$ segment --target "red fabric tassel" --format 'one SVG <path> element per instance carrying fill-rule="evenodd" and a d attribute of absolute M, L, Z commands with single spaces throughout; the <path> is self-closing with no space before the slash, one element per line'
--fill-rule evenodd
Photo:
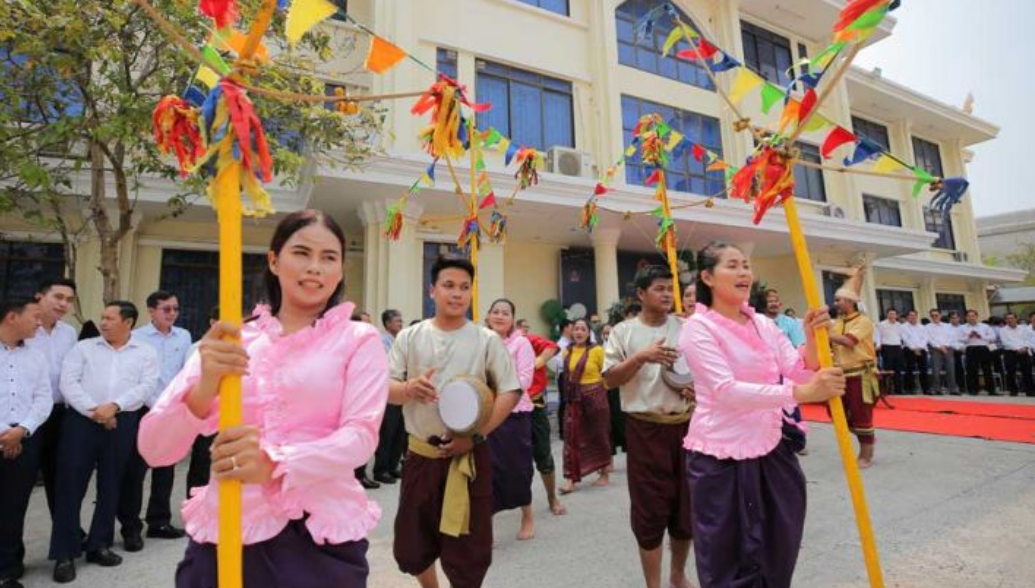
<path fill-rule="evenodd" d="M 605 194 L 608 192 L 608 188 L 601 183 L 597 183 L 595 187 L 594 194 L 596 196 L 600 196 Z"/>
<path fill-rule="evenodd" d="M 244 90 L 234 82 L 224 78 L 221 83 L 229 114 L 232 128 L 236 137 L 241 159 L 241 166 L 253 172 L 264 182 L 272 182 L 272 159 L 261 122 L 252 104 Z M 253 156 L 258 158 L 258 169 L 254 165 Z"/>
<path fill-rule="evenodd" d="M 199 11 L 203 14 L 210 17 L 215 21 L 217 29 L 222 29 L 233 24 L 237 21 L 239 14 L 237 4 L 237 0 L 199 0 Z"/>
<path fill-rule="evenodd" d="M 660 170 L 655 169 L 651 175 L 647 178 L 645 182 L 645 186 L 653 186 L 659 181 L 660 177 Z"/>
<path fill-rule="evenodd" d="M 186 177 L 188 170 L 206 151 L 200 131 L 198 114 L 197 110 L 179 96 L 165 96 L 159 101 L 152 115 L 153 135 L 156 143 L 162 153 L 174 152 L 179 164 L 181 177 Z"/>
<path fill-rule="evenodd" d="M 834 27 L 834 31 L 839 32 L 849 26 L 864 14 L 872 9 L 889 2 L 889 0 L 853 0 L 842 11 L 839 19 Z"/>

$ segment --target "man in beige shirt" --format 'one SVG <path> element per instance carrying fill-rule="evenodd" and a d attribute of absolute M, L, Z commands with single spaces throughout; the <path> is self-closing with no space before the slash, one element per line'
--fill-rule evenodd
<path fill-rule="evenodd" d="M 627 413 L 626 428 L 627 457 L 632 528 L 639 547 L 640 558 L 647 588 L 661 588 L 662 544 L 667 529 L 670 538 L 672 553 L 669 586 L 689 586 L 686 568 L 691 542 L 691 510 L 683 444 L 693 407 L 693 387 L 676 389 L 665 380 L 664 373 L 682 360 L 676 347 L 684 320 L 670 313 L 673 305 L 673 278 L 668 268 L 650 265 L 636 276 L 637 295 L 642 305 L 641 314 L 616 325 L 605 347 L 604 377 L 607 388 L 620 388 L 622 412 Z M 684 364 L 676 372 L 689 373 Z"/>
<path fill-rule="evenodd" d="M 453 588 L 479 588 L 492 561 L 492 510 L 491 453 L 484 439 L 510 415 L 522 392 L 512 360 L 501 338 L 489 329 L 474 324 L 467 319 L 475 268 L 467 259 L 440 257 L 432 267 L 430 294 L 436 304 L 435 316 L 399 332 L 389 354 L 390 382 L 389 402 L 403 407 L 405 426 L 409 436 L 409 452 L 403 466 L 403 481 L 395 524 L 394 554 L 401 571 L 416 576 L 422 588 L 438 588 L 435 560 L 441 559 L 443 570 Z M 452 436 L 441 419 L 437 404 L 439 388 L 458 376 L 471 376 L 484 380 L 496 394 L 489 420 L 471 437 Z"/>

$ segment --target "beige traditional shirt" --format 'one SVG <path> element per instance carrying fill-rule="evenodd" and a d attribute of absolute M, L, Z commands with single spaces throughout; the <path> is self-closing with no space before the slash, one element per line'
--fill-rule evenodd
<path fill-rule="evenodd" d="M 629 381 L 620 387 L 621 404 L 623 412 L 632 413 L 676 414 L 690 411 L 690 403 L 665 383 L 662 376 L 663 367 L 657 364 L 648 363 L 643 365 Z M 669 315 L 664 325 L 655 327 L 644 324 L 638 317 L 624 321 L 614 328 L 605 347 L 604 374 L 641 350 L 648 347 L 660 339 L 665 338 L 664 344 L 677 349 L 680 335 L 684 320 L 674 315 Z"/>

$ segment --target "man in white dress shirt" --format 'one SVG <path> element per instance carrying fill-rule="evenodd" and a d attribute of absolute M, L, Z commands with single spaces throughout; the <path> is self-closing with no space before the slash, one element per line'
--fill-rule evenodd
<path fill-rule="evenodd" d="M 47 504 L 52 520 L 55 514 L 56 484 L 60 438 L 62 423 L 68 410 L 60 391 L 60 377 L 63 360 L 77 342 L 78 335 L 75 328 L 62 320 L 74 306 L 76 295 L 76 283 L 71 280 L 62 278 L 43 282 L 37 290 L 36 297 L 40 305 L 41 319 L 35 335 L 26 341 L 26 345 L 43 353 L 47 360 L 53 403 L 53 408 L 47 420 L 41 427 L 39 432 L 41 451 L 40 463 L 43 475 Z"/>
<path fill-rule="evenodd" d="M 880 322 L 877 327 L 881 343 L 880 354 L 883 364 L 883 369 L 894 373 L 894 387 L 890 393 L 900 394 L 905 392 L 905 388 L 903 367 L 902 326 L 899 321 L 898 311 L 893 308 L 887 311 L 885 320 Z"/>
<path fill-rule="evenodd" d="M 108 567 L 120 565 L 121 558 L 110 550 L 114 540 L 114 527 L 122 478 L 138 429 L 137 411 L 153 392 L 159 378 L 159 361 L 151 346 L 132 338 L 132 331 L 139 313 L 131 302 L 115 301 L 105 305 L 100 322 L 101 336 L 79 342 L 65 358 L 61 376 L 61 391 L 70 409 L 63 423 L 59 456 L 61 467 L 58 473 L 56 513 L 51 537 L 50 558 L 56 561 L 52 579 L 59 583 L 72 582 L 76 575 L 74 561 L 85 549 L 86 561 Z M 85 541 L 81 539 L 79 520 L 83 498 L 95 468 L 97 472 L 96 504 L 90 529 Z"/>
<path fill-rule="evenodd" d="M 192 346 L 190 333 L 185 329 L 175 326 L 180 310 L 178 299 L 173 293 L 159 290 L 149 295 L 146 302 L 150 318 L 149 323 L 133 332 L 133 337 L 141 342 L 149 345 L 155 350 L 159 363 L 159 376 L 157 384 L 137 413 L 138 421 L 144 417 L 170 382 L 179 372 L 186 362 Z M 143 500 L 145 476 L 149 468 L 139 453 L 135 441 L 123 477 L 117 516 L 126 551 L 131 552 L 140 551 L 144 545 L 142 536 L 143 526 L 140 516 Z M 178 539 L 184 536 L 184 532 L 171 524 L 171 500 L 175 465 L 151 469 L 151 481 L 146 516 L 148 538 Z"/>
<path fill-rule="evenodd" d="M 966 386 L 968 394 L 977 395 L 983 390 L 987 390 L 990 396 L 995 394 L 995 387 L 993 375 L 991 346 L 995 343 L 997 337 L 994 331 L 989 325 L 978 322 L 978 314 L 976 310 L 971 309 L 966 312 L 966 323 L 962 328 L 962 334 L 966 347 Z M 980 385 L 978 374 L 979 368 L 982 373 L 984 387 Z"/>
<path fill-rule="evenodd" d="M 30 300 L 11 300 L 0 303 L 0 588 L 23 588 L 18 580 L 24 572 L 25 547 L 22 540 L 26 513 L 33 486 L 37 478 L 41 448 L 41 438 L 37 434 L 38 429 L 47 418 L 53 404 L 46 358 L 40 351 L 28 347 L 23 343 L 35 333 L 41 314 L 40 304 Z"/>
<path fill-rule="evenodd" d="M 1032 364 L 1031 360 L 1032 338 L 1030 329 L 1025 329 L 1018 324 L 1018 318 L 1015 313 L 1011 312 L 1006 314 L 1006 324 L 999 333 L 1004 349 L 1007 388 L 1011 396 L 1015 396 L 1022 392 L 1027 396 L 1035 395 L 1035 387 L 1032 380 Z M 1018 369 L 1021 373 L 1018 379 Z"/>
<path fill-rule="evenodd" d="M 908 376 L 907 392 L 911 394 L 917 394 L 916 382 L 913 378 L 914 372 L 919 382 L 919 393 L 928 394 L 930 389 L 927 371 L 929 339 L 925 327 L 918 323 L 918 314 L 915 310 L 909 309 L 906 316 L 906 323 L 901 326 L 901 336 L 904 349 L 904 370 Z"/>
<path fill-rule="evenodd" d="M 940 310 L 932 309 L 929 314 L 930 322 L 925 328 L 928 334 L 932 377 L 933 375 L 932 393 L 959 395 L 960 393 L 955 374 L 955 350 L 953 346 L 957 336 L 955 328 L 948 324 L 943 322 Z"/>

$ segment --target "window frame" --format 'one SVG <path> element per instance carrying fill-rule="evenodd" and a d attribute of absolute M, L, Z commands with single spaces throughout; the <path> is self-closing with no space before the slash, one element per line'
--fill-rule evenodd
<path fill-rule="evenodd" d="M 566 17 L 570 17 L 571 4 L 569 0 L 552 0 L 563 2 L 564 6 L 563 12 L 557 10 L 549 7 L 544 7 L 543 4 L 544 0 L 511 0 L 513 1 L 555 14 Z"/>
<path fill-rule="evenodd" d="M 615 7 L 614 14 L 619 65 L 629 67 L 712 92 L 716 91 L 702 65 L 676 57 L 674 48 L 667 57 L 661 57 L 661 50 L 665 40 L 673 27 L 666 21 L 656 22 L 649 39 L 637 39 L 638 22 L 644 13 L 661 3 L 653 0 L 627 0 Z M 692 19 L 677 7 L 678 15 L 686 22 L 693 23 Z M 672 69 L 667 74 L 665 69 Z M 650 67 L 645 63 L 650 61 Z"/>
<path fill-rule="evenodd" d="M 626 119 L 625 112 L 628 101 L 634 101 L 637 108 L 636 122 L 645 114 L 671 112 L 674 118 L 665 121 L 695 143 L 702 143 L 708 149 L 716 153 L 719 158 L 723 158 L 722 132 L 720 120 L 707 115 L 670 106 L 628 94 L 622 94 L 620 98 L 622 111 L 623 149 L 631 146 L 632 128 Z M 668 186 L 670 191 L 707 196 L 714 196 L 726 188 L 725 172 L 721 171 L 706 172 L 707 163 L 698 163 L 693 157 L 690 149 L 686 149 L 680 162 L 672 162 L 666 172 L 669 179 Z M 643 186 L 646 178 L 645 167 L 641 162 L 639 152 L 625 160 L 626 184 Z M 704 141 L 705 127 L 709 124 L 714 125 L 714 135 L 720 142 L 716 145 L 709 145 Z M 687 118 L 700 132 L 696 134 L 687 131 Z M 699 192 L 694 191 L 695 180 L 702 183 L 703 190 Z M 701 173 L 695 173 L 695 168 L 700 168 Z M 722 194 L 716 197 L 726 197 Z"/>
<path fill-rule="evenodd" d="M 795 166 L 795 199 L 826 203 L 827 197 L 825 182 L 825 175 L 822 169 L 808 168 L 801 166 Z M 810 143 L 799 141 L 796 144 L 803 160 L 815 163 L 823 163 L 819 147 Z M 812 180 L 815 180 L 818 174 L 818 198 L 811 194 Z M 807 194 L 799 194 L 798 190 L 801 185 L 806 185 Z M 805 176 L 799 178 L 799 173 Z M 802 179 L 808 180 L 803 184 Z"/>
<path fill-rule="evenodd" d="M 0 300 L 18 297 L 25 298 L 32 298 L 39 284 L 46 279 L 65 277 L 67 271 L 64 246 L 60 243 L 19 239 L 0 239 L 0 277 L 4 278 L 0 283 Z M 19 279 L 14 275 L 16 265 L 24 265 L 24 271 L 33 275 L 31 279 Z M 17 253 L 13 249 L 28 247 L 43 248 L 44 254 L 36 255 L 31 252 Z M 29 288 L 19 290 L 18 285 L 24 286 L 27 282 Z M 53 254 L 60 251 L 60 257 Z"/>
<path fill-rule="evenodd" d="M 478 99 L 484 101 L 485 97 L 479 87 L 487 77 L 505 83 L 507 87 L 508 106 L 506 116 L 507 122 L 506 129 L 496 127 L 500 132 L 523 145 L 545 151 L 555 146 L 577 149 L 574 111 L 575 107 L 574 84 L 570 81 L 511 66 L 506 64 L 479 58 L 475 64 L 476 73 L 475 90 Z M 519 140 L 513 126 L 515 104 L 521 101 L 514 99 L 514 84 L 537 89 L 539 96 L 539 130 L 542 138 L 539 144 Z M 547 145 L 547 95 L 564 96 L 570 101 L 567 115 L 570 121 L 570 135 L 567 142 L 554 142 Z M 478 130 L 486 130 L 491 117 L 482 116 L 477 119 Z"/>
<path fill-rule="evenodd" d="M 438 73 L 447 75 L 455 81 L 458 81 L 459 69 L 458 64 L 459 60 L 457 51 L 452 49 L 438 47 L 436 51 L 436 69 Z"/>
<path fill-rule="evenodd" d="M 955 232 L 953 227 L 951 214 L 947 216 L 940 211 L 934 209 L 929 205 L 925 205 L 923 209 L 925 225 L 925 231 L 936 233 L 940 236 L 931 246 L 937 249 L 952 251 L 956 250 Z"/>
<path fill-rule="evenodd" d="M 968 308 L 967 303 L 966 294 L 947 292 L 936 292 L 936 307 L 947 317 L 951 311 L 956 311 L 961 315 L 961 319 L 965 317 L 966 312 Z M 957 299 L 960 304 L 959 308 L 951 306 L 952 302 L 947 301 L 948 298 Z"/>
<path fill-rule="evenodd" d="M 910 289 L 879 288 L 875 291 L 881 320 L 886 317 L 888 309 L 894 308 L 902 318 L 911 310 L 916 310 L 916 293 Z M 908 295 L 909 305 L 904 304 L 899 300 Z M 891 304 L 884 304 L 889 301 Z"/>
<path fill-rule="evenodd" d="M 741 36 L 744 49 L 744 65 L 766 80 L 783 88 L 787 87 L 792 80 L 791 76 L 796 69 L 794 50 L 791 39 L 749 21 L 740 20 Z M 776 74 L 776 79 L 771 79 L 762 62 L 762 54 L 761 50 L 763 46 L 769 47 L 767 52 L 772 63 L 770 64 Z M 777 57 L 777 49 L 786 50 L 786 63 L 781 65 Z"/>
<path fill-rule="evenodd" d="M 195 339 L 200 338 L 208 329 L 208 316 L 209 308 L 203 303 L 199 305 L 194 301 L 185 304 L 191 294 L 179 286 L 178 276 L 171 275 L 166 271 L 184 272 L 189 273 L 197 279 L 190 279 L 192 283 L 209 284 L 205 298 L 212 301 L 212 306 L 218 305 L 218 295 L 217 280 L 208 280 L 198 276 L 206 273 L 212 276 L 218 276 L 218 251 L 207 249 L 186 249 L 174 247 L 163 247 L 159 261 L 159 288 L 176 294 L 181 303 L 181 312 L 176 325 L 187 329 Z M 244 252 L 242 259 L 242 301 L 246 319 L 256 304 L 265 302 L 264 271 L 267 265 L 265 254 Z"/>
<path fill-rule="evenodd" d="M 903 227 L 902 221 L 901 204 L 899 200 L 863 193 L 863 197 L 864 213 L 867 223 L 899 228 Z M 894 205 L 893 212 L 895 217 L 897 217 L 897 223 L 893 222 L 884 222 L 882 212 L 887 211 L 891 211 L 890 205 Z M 877 211 L 879 219 L 875 220 L 871 219 L 871 206 L 882 208 Z"/>
<path fill-rule="evenodd" d="M 881 146 L 887 152 L 891 153 L 890 140 L 888 125 L 866 118 L 856 115 L 852 115 L 851 120 L 853 132 L 857 137 L 868 139 L 876 144 Z"/>

